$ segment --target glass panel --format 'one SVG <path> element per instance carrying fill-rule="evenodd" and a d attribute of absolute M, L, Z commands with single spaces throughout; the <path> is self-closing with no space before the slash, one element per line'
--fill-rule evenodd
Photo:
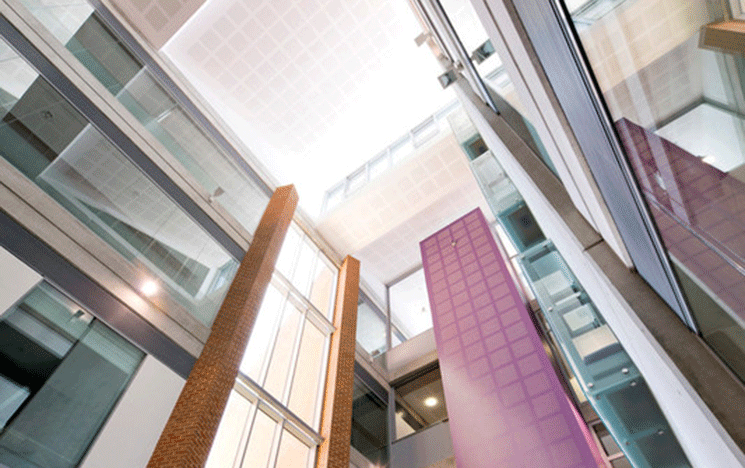
<path fill-rule="evenodd" d="M 266 468 L 272 451 L 275 434 L 277 426 L 277 423 L 262 411 L 258 411 L 251 431 L 249 440 L 241 468 Z"/>
<path fill-rule="evenodd" d="M 291 281 L 294 264 L 299 246 L 301 242 L 302 235 L 294 224 L 291 225 L 287 232 L 276 265 L 276 270 L 280 271 L 284 277 Z"/>
<path fill-rule="evenodd" d="M 447 413 L 441 375 L 438 367 L 399 384 L 395 387 L 396 397 L 396 424 L 397 430 L 396 435 L 397 439 L 432 426 L 447 419 Z"/>
<path fill-rule="evenodd" d="M 240 445 L 243 438 L 246 424 L 249 418 L 249 413 L 253 405 L 237 392 L 234 389 L 230 394 L 212 446 L 205 467 L 208 468 L 228 468 L 233 466 L 242 451 Z"/>
<path fill-rule="evenodd" d="M 283 429 L 276 466 L 285 468 L 307 468 L 311 449 L 296 438 L 296 437 L 286 430 Z"/>
<path fill-rule="evenodd" d="M 591 2 L 571 14 L 575 23 L 582 26 L 579 36 L 640 187 L 680 279 L 681 285 L 704 339 L 745 382 L 745 207 L 745 102 L 742 98 L 745 81 L 741 30 L 730 33 L 739 39 L 723 43 L 718 34 L 711 34 L 718 28 L 727 28 L 730 11 L 738 11 L 736 2 L 638 0 L 613 3 L 613 8 L 602 8 L 602 2 Z"/>
<path fill-rule="evenodd" d="M 153 77 L 151 73 L 102 21 L 91 7 L 82 2 L 71 3 L 60 0 L 24 0 L 24 4 L 57 38 L 132 114 L 195 178 L 205 190 L 249 231 L 253 234 L 269 199 L 232 159 L 216 145 L 192 118 Z"/>
<path fill-rule="evenodd" d="M 275 341 L 271 359 L 268 369 L 264 389 L 280 401 L 284 402 L 283 393 L 290 371 L 290 367 L 298 331 L 302 317 L 301 313 L 289 300 L 286 304 L 276 341 Z"/>
<path fill-rule="evenodd" d="M 316 260 L 316 247 L 307 239 L 300 245 L 300 252 L 295 270 L 292 277 L 292 283 L 303 295 L 307 296 L 309 284 L 312 274 L 315 258 Z"/>
<path fill-rule="evenodd" d="M 647 453 L 653 453 L 655 444 L 666 444 L 664 450 L 670 458 L 681 462 L 678 466 L 688 466 L 683 451 L 674 436 L 646 441 L 645 437 L 653 427 L 671 434 L 668 424 L 638 370 L 550 240 L 545 238 L 516 188 L 506 175 L 493 155 L 487 153 L 472 161 L 471 167 L 488 202 L 503 230 L 502 233 L 518 251 L 519 266 L 540 307 L 549 336 L 555 339 L 564 358 L 559 361 L 568 365 L 595 411 L 616 439 L 625 441 L 623 448 L 627 456 L 641 466 L 659 466 L 650 459 L 645 459 Z"/>
<path fill-rule="evenodd" d="M 432 319 L 423 268 L 389 287 L 391 319 L 407 339 L 415 336 L 433 327 Z"/>
<path fill-rule="evenodd" d="M 326 212 L 330 211 L 334 208 L 344 199 L 344 195 L 345 183 L 341 183 L 336 187 L 330 190 L 326 195 L 327 199 L 325 209 Z"/>
<path fill-rule="evenodd" d="M 369 460 L 378 466 L 386 466 L 388 460 L 387 439 L 387 404 L 367 387 L 355 376 L 353 400 L 352 430 L 351 445 Z"/>
<path fill-rule="evenodd" d="M 347 183 L 346 194 L 348 195 L 352 193 L 361 187 L 367 182 L 366 175 L 366 169 L 363 167 L 348 177 Z"/>
<path fill-rule="evenodd" d="M 144 288 L 143 294 L 160 307 L 166 309 L 171 303 L 167 298 L 173 298 L 201 322 L 210 325 L 226 291 L 238 263 L 146 176 L 101 134 L 42 78 L 4 43 L 0 43 L 0 86 L 2 121 L 0 125 L 0 155 L 13 165 L 116 250 L 139 270 L 150 272 L 154 277 L 146 284 L 132 286 Z"/>
<path fill-rule="evenodd" d="M 615 460 L 611 461 L 611 466 L 614 468 L 633 468 L 633 467 L 629 461 L 625 458 Z"/>
<path fill-rule="evenodd" d="M 369 164 L 370 180 L 378 176 L 387 170 L 390 166 L 391 159 L 389 154 L 387 152 L 372 161 Z"/>
<path fill-rule="evenodd" d="M 275 325 L 279 317 L 283 301 L 283 296 L 271 283 L 268 288 L 255 322 L 251 332 L 250 338 L 240 366 L 240 372 L 246 375 L 256 382 L 260 380 L 262 366 L 265 361 L 269 351 L 269 347 L 275 336 Z"/>
<path fill-rule="evenodd" d="M 319 398 L 324 393 L 320 389 L 320 384 L 327 348 L 325 335 L 308 320 L 303 330 L 299 354 L 288 408 L 314 429 L 317 425 L 314 418 Z"/>
<path fill-rule="evenodd" d="M 621 451 L 615 440 L 605 427 L 603 424 L 596 424 L 594 428 L 604 450 L 607 455 L 613 455 Z"/>
<path fill-rule="evenodd" d="M 373 308 L 368 302 L 361 300 L 358 306 L 358 315 L 356 333 L 356 340 L 371 356 L 375 356 L 386 350 L 386 322 L 382 313 L 377 308 Z"/>
<path fill-rule="evenodd" d="M 392 166 L 397 164 L 410 155 L 411 155 L 414 150 L 414 146 L 410 136 L 406 136 L 404 139 L 391 145 L 390 149 L 390 153 L 392 160 Z"/>
<path fill-rule="evenodd" d="M 0 466 L 76 467 L 143 358 L 143 353 L 85 312 L 80 307 L 43 282 L 31 291 L 20 303 L 3 314 L 0 323 L 0 392 L 10 397 L 0 403 L 3 426 L 0 430 Z"/>
<path fill-rule="evenodd" d="M 338 269 L 335 267 L 319 252 L 314 275 L 312 279 L 309 300 L 323 315 L 331 319 L 333 315 L 334 297 L 338 273 Z"/>

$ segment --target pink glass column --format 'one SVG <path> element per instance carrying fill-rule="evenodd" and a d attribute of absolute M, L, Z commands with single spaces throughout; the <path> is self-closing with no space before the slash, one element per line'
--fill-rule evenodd
<path fill-rule="evenodd" d="M 480 210 L 476 209 L 420 243 L 427 286 L 457 466 L 461 468 L 561 468 L 598 467 L 557 377 L 544 351 L 543 346 Z"/>

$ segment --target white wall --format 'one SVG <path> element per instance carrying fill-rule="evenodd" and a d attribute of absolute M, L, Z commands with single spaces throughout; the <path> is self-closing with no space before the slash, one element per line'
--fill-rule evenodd
<path fill-rule="evenodd" d="M 42 280 L 42 277 L 6 250 L 0 247 L 0 316 L 19 300 L 38 283 Z"/>
<path fill-rule="evenodd" d="M 144 360 L 135 376 L 93 444 L 82 464 L 81 468 L 138 468 L 146 466 L 182 388 L 186 381 L 149 354 Z"/>

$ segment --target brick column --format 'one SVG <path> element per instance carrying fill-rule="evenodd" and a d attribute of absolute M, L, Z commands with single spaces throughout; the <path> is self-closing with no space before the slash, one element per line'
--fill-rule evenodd
<path fill-rule="evenodd" d="M 336 329 L 332 335 L 322 415 L 321 434 L 324 439 L 318 450 L 316 468 L 348 468 L 350 464 L 350 452 L 352 407 L 354 387 L 354 369 L 356 342 L 356 331 L 360 262 L 347 255 L 339 273 L 334 315 L 334 325 Z"/>
<path fill-rule="evenodd" d="M 297 204 L 298 196 L 293 185 L 277 188 L 270 200 L 257 229 L 252 243 L 238 270 L 215 320 L 209 337 L 202 352 L 190 374 L 150 460 L 147 468 L 201 468 L 205 464 L 228 398 L 235 381 L 243 354 L 262 300 L 273 272 L 277 257 Z"/>

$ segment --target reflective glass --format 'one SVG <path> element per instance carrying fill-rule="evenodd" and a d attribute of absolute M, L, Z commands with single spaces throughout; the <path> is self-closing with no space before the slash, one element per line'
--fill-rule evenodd
<path fill-rule="evenodd" d="M 266 468 L 272 453 L 274 439 L 278 422 L 275 421 L 262 411 L 258 411 L 251 431 L 248 444 L 242 461 L 241 468 Z"/>
<path fill-rule="evenodd" d="M 292 276 L 292 283 L 303 295 L 307 296 L 308 292 L 309 282 L 311 278 L 317 253 L 315 246 L 307 239 L 300 244 L 300 251 L 295 269 Z"/>
<path fill-rule="evenodd" d="M 292 274 L 296 259 L 298 249 L 301 243 L 302 234 L 294 224 L 291 225 L 287 232 L 275 267 L 285 278 L 290 279 L 292 278 Z"/>
<path fill-rule="evenodd" d="M 387 403 L 373 392 L 355 376 L 353 399 L 352 430 L 351 445 L 369 460 L 373 466 L 386 466 L 388 460 Z"/>
<path fill-rule="evenodd" d="M 238 263 L 144 174 L 95 128 L 45 80 L 3 42 L 0 46 L 0 155 L 53 198 L 90 229 L 115 249 L 139 271 L 150 272 L 149 300 L 164 309 L 170 308 L 173 298 L 203 324 L 210 325 L 237 267 Z"/>
<path fill-rule="evenodd" d="M 237 166 L 225 152 L 221 150 L 175 99 L 162 87 L 152 74 L 85 2 L 68 2 L 61 0 L 23 0 L 26 6 L 55 36 L 131 113 L 195 178 L 209 194 L 249 231 L 253 233 L 268 202 L 268 198 L 246 174 L 243 169 Z"/>
<path fill-rule="evenodd" d="M 324 361 L 327 353 L 327 343 L 326 336 L 314 325 L 308 321 L 304 326 L 296 369 L 290 394 L 289 409 L 310 426 L 317 429 L 315 420 L 316 410 L 324 391 L 320 386 Z"/>
<path fill-rule="evenodd" d="M 375 159 L 370 162 L 369 165 L 370 178 L 371 180 L 384 172 L 390 167 L 391 161 L 390 155 L 387 152 Z"/>
<path fill-rule="evenodd" d="M 383 314 L 378 309 L 373 307 L 366 301 L 360 301 L 358 308 L 358 313 L 356 333 L 356 341 L 372 356 L 376 356 L 386 350 L 386 333 L 387 325 Z"/>
<path fill-rule="evenodd" d="M 571 9 L 581 42 L 638 182 L 678 276 L 689 305 L 704 339 L 741 379 L 745 380 L 745 103 L 742 99 L 744 59 L 739 24 L 730 22 L 733 13 L 739 14 L 739 2 L 638 0 L 634 1 L 590 1 Z M 738 41 L 723 41 L 721 32 L 732 29 L 731 33 Z"/>
<path fill-rule="evenodd" d="M 389 287 L 389 295 L 391 319 L 407 340 L 433 327 L 432 317 L 423 269 L 420 269 Z"/>
<path fill-rule="evenodd" d="M 249 418 L 249 414 L 254 405 L 242 396 L 237 391 L 232 390 L 229 397 L 205 466 L 205 468 L 219 468 L 232 467 L 241 454 L 242 450 L 241 443 L 245 434 L 246 425 Z"/>
<path fill-rule="evenodd" d="M 284 297 L 274 286 L 270 284 L 267 289 L 265 296 L 253 327 L 251 333 L 247 347 L 240 365 L 240 371 L 248 376 L 253 380 L 259 382 L 262 368 L 276 333 L 275 327 L 281 311 Z"/>
<path fill-rule="evenodd" d="M 0 391 L 5 398 L 0 403 L 0 466 L 16 467 L 60 468 L 77 466 L 142 360 L 144 354 L 46 283 L 41 283 L 25 296 L 19 304 L 0 314 Z"/>
<path fill-rule="evenodd" d="M 283 430 L 279 450 L 276 467 L 299 468 L 307 468 L 311 453 L 311 449 L 299 440 L 287 430 Z"/>
<path fill-rule="evenodd" d="M 396 438 L 398 439 L 425 429 L 443 421 L 448 418 L 441 375 L 439 367 L 418 375 L 414 378 L 398 383 L 394 389 L 396 396 Z"/>
<path fill-rule="evenodd" d="M 284 402 L 283 394 L 287 380 L 289 375 L 299 327 L 300 327 L 302 316 L 300 312 L 291 302 L 287 302 L 285 308 L 277 337 L 274 343 L 274 347 L 265 382 L 263 388 L 280 401 Z"/>
<path fill-rule="evenodd" d="M 367 176 L 366 169 L 362 168 L 354 173 L 348 177 L 347 181 L 346 194 L 348 195 L 352 193 L 364 185 L 367 181 Z"/>
<path fill-rule="evenodd" d="M 338 271 L 319 251 L 314 275 L 311 280 L 311 285 L 309 299 L 312 304 L 325 316 L 332 320 L 334 301 L 334 293 L 335 293 Z"/>

